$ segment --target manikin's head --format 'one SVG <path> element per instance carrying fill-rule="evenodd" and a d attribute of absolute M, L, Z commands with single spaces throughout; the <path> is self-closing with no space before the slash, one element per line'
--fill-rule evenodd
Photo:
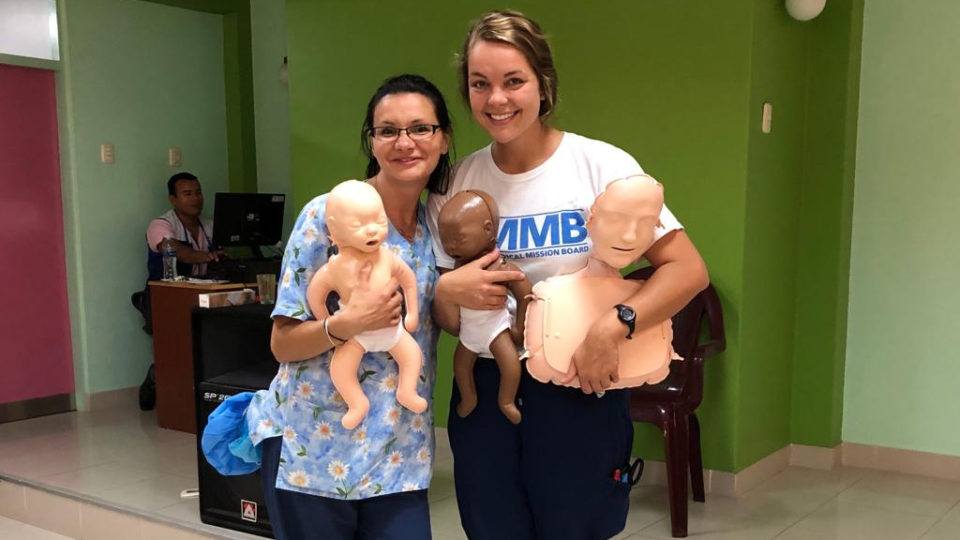
<path fill-rule="evenodd" d="M 618 269 L 624 268 L 641 257 L 654 242 L 655 236 L 655 229 L 659 224 L 659 217 L 663 204 L 663 190 L 661 185 L 649 176 L 641 175 L 618 180 L 609 184 L 604 192 L 599 195 L 592 206 L 586 226 L 593 244 L 592 257 Z"/>
<path fill-rule="evenodd" d="M 371 253 L 377 250 L 388 234 L 388 222 L 381 198 L 375 189 L 367 183 L 355 180 L 348 180 L 339 184 L 329 193 L 326 206 L 326 221 L 332 242 L 340 248 L 353 248 L 366 253 Z"/>
<path fill-rule="evenodd" d="M 438 217 L 438 226 L 440 233 L 440 239 L 445 252 L 455 260 L 457 266 L 467 263 L 493 250 L 496 244 L 499 221 L 498 208 L 492 197 L 482 190 L 460 191 L 444 204 Z"/>

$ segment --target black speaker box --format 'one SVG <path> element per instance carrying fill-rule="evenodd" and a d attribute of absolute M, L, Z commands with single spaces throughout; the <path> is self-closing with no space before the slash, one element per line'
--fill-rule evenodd
<path fill-rule="evenodd" d="M 237 393 L 267 388 L 277 371 L 277 364 L 269 348 L 272 321 L 269 316 L 272 306 L 249 304 L 247 305 L 207 309 L 197 308 L 193 311 L 192 324 L 198 434 L 202 433 L 210 413 L 225 399 Z M 262 485 L 259 471 L 247 475 L 223 476 L 207 463 L 200 447 L 200 435 L 197 440 L 200 517 L 204 523 L 272 538 L 272 531 L 262 493 Z"/>

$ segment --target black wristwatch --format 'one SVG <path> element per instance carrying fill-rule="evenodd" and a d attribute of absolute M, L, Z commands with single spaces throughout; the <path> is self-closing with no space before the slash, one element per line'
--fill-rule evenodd
<path fill-rule="evenodd" d="M 618 304 L 614 307 L 617 311 L 617 319 L 628 327 L 628 333 L 625 339 L 632 339 L 632 335 L 635 329 L 636 314 L 632 307 L 622 304 Z"/>

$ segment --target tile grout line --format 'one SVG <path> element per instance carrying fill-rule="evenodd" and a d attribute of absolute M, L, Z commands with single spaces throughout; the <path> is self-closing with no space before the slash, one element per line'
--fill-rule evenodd
<path fill-rule="evenodd" d="M 937 516 L 904 509 L 898 509 L 895 511 L 913 516 L 929 518 L 936 517 L 935 525 L 960 504 L 960 494 L 957 498 L 945 512 Z M 894 471 L 872 470 L 864 475 L 849 486 L 838 492 L 837 496 L 850 490 L 873 473 L 877 473 L 881 477 L 887 476 L 888 473 L 893 472 L 900 474 L 907 474 Z M 873 503 L 855 500 L 849 500 L 848 502 L 859 505 L 881 510 L 892 511 L 892 510 Z M 940 480 L 932 477 L 927 477 L 920 475 L 911 475 L 926 479 Z M 883 494 L 869 489 L 867 491 L 874 493 Z"/>
<path fill-rule="evenodd" d="M 635 535 L 639 535 L 642 538 L 656 538 L 658 537 L 646 536 L 643 532 L 647 529 L 651 528 L 655 525 L 660 523 L 664 521 L 668 521 L 670 518 L 669 513 L 667 516 L 653 522 L 644 527 L 635 533 Z M 634 534 L 629 535 L 634 537 Z"/>
<path fill-rule="evenodd" d="M 799 518 L 788 527 L 777 534 L 774 538 L 780 537 L 789 530 L 797 526 L 802 521 L 811 516 L 822 508 L 826 507 L 831 502 L 838 499 L 840 493 L 844 491 L 861 480 L 863 476 L 852 483 L 847 487 L 834 494 L 812 510 L 809 513 L 805 514 Z M 802 527 L 796 527 L 800 530 L 806 530 Z"/>
<path fill-rule="evenodd" d="M 922 538 L 928 534 L 932 530 L 947 517 L 950 513 L 952 511 L 960 506 L 960 501 L 958 501 L 924 531 L 918 538 Z"/>

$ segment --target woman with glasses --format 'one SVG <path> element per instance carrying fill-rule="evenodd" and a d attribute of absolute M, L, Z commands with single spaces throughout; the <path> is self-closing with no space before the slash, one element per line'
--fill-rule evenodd
<path fill-rule="evenodd" d="M 538 383 L 524 370 L 517 401 L 524 419 L 515 426 L 499 413 L 496 401 L 499 375 L 495 362 L 479 360 L 474 368 L 479 405 L 463 419 L 455 413 L 459 395 L 454 386 L 448 426 L 461 521 L 470 539 L 595 539 L 611 537 L 625 527 L 630 483 L 622 481 L 629 465 L 633 433 L 626 390 L 607 390 L 618 374 L 617 342 L 627 336 L 632 323 L 639 329 L 672 316 L 709 283 L 703 261 L 677 220 L 664 206 L 655 244 L 643 255 L 657 268 L 651 280 L 619 310 L 613 308 L 592 326 L 573 359 L 582 389 Z M 442 204 L 457 192 L 473 188 L 492 194 L 500 208 L 499 254 L 519 266 L 532 283 L 584 267 L 590 249 L 584 224 L 587 210 L 610 181 L 644 173 L 634 158 L 612 145 L 551 127 L 548 121 L 556 106 L 558 81 L 550 48 L 538 24 L 518 12 L 488 12 L 471 26 L 459 58 L 461 92 L 478 124 L 489 134 L 492 143 L 460 161 L 448 194 L 431 194 L 427 209 L 433 226 Z M 459 324 L 457 305 L 475 309 L 495 309 L 507 302 L 506 275 L 484 270 L 484 260 L 444 273 L 454 266 L 434 234 L 436 259 L 441 271 L 434 306 L 435 322 L 456 334 Z"/>
<path fill-rule="evenodd" d="M 306 302 L 306 288 L 314 271 L 327 261 L 331 247 L 325 222 L 326 194 L 308 202 L 298 217 L 286 247 L 270 345 L 281 366 L 268 391 L 259 391 L 248 409 L 247 420 L 254 445 L 262 442 L 263 483 L 269 516 L 277 539 L 326 538 L 430 539 L 427 498 L 434 448 L 431 408 L 418 415 L 400 406 L 394 397 L 398 379 L 397 364 L 385 353 L 365 353 L 360 363 L 360 383 L 371 405 L 364 421 L 352 430 L 343 429 L 340 420 L 347 408 L 330 380 L 328 368 L 333 348 L 363 332 L 399 325 L 401 297 L 394 286 L 378 290 L 365 286 L 370 274 L 362 269 L 348 305 L 336 312 L 336 298 L 327 301 L 332 316 L 316 321 Z M 416 273 L 421 325 L 413 334 L 425 357 L 416 392 L 431 397 L 435 374 L 437 330 L 429 316 L 437 274 L 424 207 L 418 200 L 425 188 L 432 194 L 444 194 L 449 180 L 452 126 L 442 94 L 433 84 L 418 75 L 403 75 L 387 79 L 369 101 L 361 133 L 361 145 L 368 158 L 367 180 L 381 196 L 390 225 L 386 243 Z"/>

